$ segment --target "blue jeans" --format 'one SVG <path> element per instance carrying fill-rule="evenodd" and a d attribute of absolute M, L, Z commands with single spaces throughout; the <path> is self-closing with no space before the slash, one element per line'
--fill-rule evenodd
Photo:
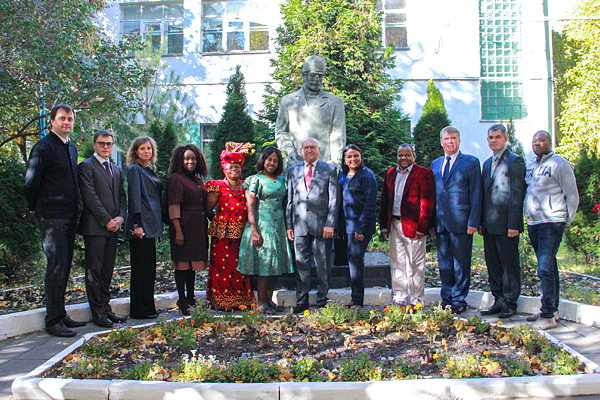
<path fill-rule="evenodd" d="M 528 232 L 530 240 L 538 261 L 538 274 L 541 281 L 542 291 L 542 297 L 541 318 L 553 318 L 554 312 L 558 311 L 559 301 L 559 276 L 556 255 L 559 249 L 566 223 L 562 222 L 560 223 L 545 223 L 534 225 L 528 225 Z"/>
<path fill-rule="evenodd" d="M 363 241 L 358 241 L 355 236 L 355 232 L 342 235 L 347 237 L 347 252 L 351 282 L 351 298 L 354 305 L 363 306 L 364 302 L 365 276 L 365 268 L 364 264 L 365 254 L 371 239 L 373 235 L 364 235 Z"/>

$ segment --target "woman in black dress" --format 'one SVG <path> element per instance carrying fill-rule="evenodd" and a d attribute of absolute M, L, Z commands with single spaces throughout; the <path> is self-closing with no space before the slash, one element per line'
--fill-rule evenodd
<path fill-rule="evenodd" d="M 152 138 L 144 136 L 135 139 L 127 152 L 127 161 L 130 167 L 127 175 L 128 185 L 128 212 L 126 226 L 126 231 L 130 244 L 131 272 L 130 297 L 130 317 L 136 319 L 157 318 L 154 300 L 154 285 L 156 274 L 156 239 L 162 235 L 163 228 L 161 213 L 162 182 L 154 173 L 154 166 L 157 158 L 156 143 Z"/>
<path fill-rule="evenodd" d="M 202 178 L 207 176 L 208 170 L 205 158 L 199 148 L 192 144 L 178 146 L 174 149 L 170 164 L 169 171 L 170 176 L 166 185 L 166 202 L 169 214 L 169 231 L 172 265 L 174 272 L 176 285 L 179 297 L 177 304 L 181 312 L 185 315 L 191 315 L 190 307 L 195 305 L 194 285 L 195 279 L 195 271 L 201 271 L 206 269 L 208 256 L 207 247 L 208 242 L 207 229 L 206 204 L 207 192 Z"/>

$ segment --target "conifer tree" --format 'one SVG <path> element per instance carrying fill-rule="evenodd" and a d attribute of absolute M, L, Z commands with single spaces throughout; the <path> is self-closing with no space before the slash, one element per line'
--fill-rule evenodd
<path fill-rule="evenodd" d="M 178 142 L 176 131 L 172 122 L 168 122 L 163 125 L 157 120 L 152 122 L 149 128 L 149 135 L 156 141 L 157 149 L 156 174 L 165 184 L 168 178 L 168 170 L 173 149 L 177 146 Z"/>
<path fill-rule="evenodd" d="M 211 159 L 209 162 L 210 174 L 213 178 L 220 179 L 224 176 L 221 166 L 219 156 L 227 141 L 242 142 L 249 142 L 254 143 L 254 123 L 247 110 L 248 106 L 245 89 L 245 79 L 241 70 L 241 66 L 237 64 L 235 72 L 230 78 L 226 88 L 227 99 L 222 116 L 215 131 L 215 139 L 211 146 Z M 254 166 L 257 160 L 258 152 L 253 155 L 249 155 L 246 159 L 242 173 L 242 177 L 245 178 L 255 173 Z"/>
<path fill-rule="evenodd" d="M 520 155 L 521 157 L 525 157 L 525 154 L 522 143 L 516 138 L 515 131 L 515 126 L 511 116 L 507 125 L 507 133 L 508 139 L 507 148 L 514 153 Z"/>
<path fill-rule="evenodd" d="M 442 95 L 431 79 L 427 87 L 428 98 L 423 108 L 423 112 L 419 120 L 413 129 L 413 142 L 415 146 L 416 159 L 416 163 L 429 168 L 433 160 L 444 155 L 443 149 L 440 144 L 440 130 L 452 124 L 447 115 Z"/>
<path fill-rule="evenodd" d="M 346 115 L 347 144 L 356 144 L 363 150 L 366 165 L 374 171 L 380 184 L 388 168 L 396 164 L 396 150 L 398 145 L 409 140 L 409 124 L 407 118 L 393 104 L 400 99 L 401 81 L 392 79 L 385 71 L 394 68 L 394 57 L 392 48 L 382 50 L 381 35 L 381 18 L 375 9 L 375 0 L 287 0 L 281 7 L 284 23 L 277 31 L 279 35 L 275 38 L 277 57 L 270 61 L 275 70 L 272 76 L 278 83 L 277 87 L 268 86 L 261 117 L 270 122 L 275 122 L 281 97 L 299 89 L 303 84 L 301 73 L 304 59 L 312 55 L 318 55 L 326 59 L 327 67 L 323 89 L 344 99 Z"/>

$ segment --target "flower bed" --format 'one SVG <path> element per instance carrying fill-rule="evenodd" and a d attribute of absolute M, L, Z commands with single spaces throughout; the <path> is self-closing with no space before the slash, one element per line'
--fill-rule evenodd
<path fill-rule="evenodd" d="M 425 310 L 390 306 L 382 309 L 360 310 L 347 309 L 340 304 L 332 304 L 318 312 L 300 317 L 269 318 L 256 309 L 243 311 L 241 318 L 198 308 L 190 318 L 161 322 L 139 329 L 121 329 L 90 339 L 46 373 L 43 377 L 88 379 L 122 379 L 182 382 L 275 382 L 371 381 L 422 378 L 459 378 L 573 374 L 582 373 L 584 364 L 538 333 L 526 327 L 508 329 L 486 323 L 476 316 L 467 320 L 457 319 L 447 310 L 435 308 Z"/>

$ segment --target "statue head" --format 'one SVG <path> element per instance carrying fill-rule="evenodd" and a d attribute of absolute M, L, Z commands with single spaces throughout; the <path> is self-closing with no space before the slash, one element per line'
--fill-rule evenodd
<path fill-rule="evenodd" d="M 309 90 L 314 92 L 318 92 L 322 88 L 323 84 L 323 78 L 325 73 L 326 67 L 326 62 L 322 57 L 318 56 L 310 56 L 305 59 L 303 66 L 302 75 L 305 87 Z"/>

